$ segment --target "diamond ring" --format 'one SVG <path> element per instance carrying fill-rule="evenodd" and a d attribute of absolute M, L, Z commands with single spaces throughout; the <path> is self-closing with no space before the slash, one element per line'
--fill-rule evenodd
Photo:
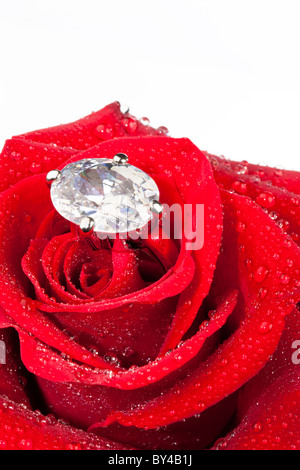
<path fill-rule="evenodd" d="M 159 190 L 154 180 L 146 173 L 140 169 L 128 163 L 128 156 L 123 153 L 118 153 L 111 159 L 96 158 L 80 160 L 66 165 L 61 171 L 57 170 L 50 171 L 47 176 L 47 182 L 51 187 L 50 192 L 53 205 L 61 216 L 78 226 L 83 233 L 93 233 L 108 235 L 106 236 L 137 231 L 146 226 L 155 214 L 161 215 L 163 207 L 159 200 Z"/>

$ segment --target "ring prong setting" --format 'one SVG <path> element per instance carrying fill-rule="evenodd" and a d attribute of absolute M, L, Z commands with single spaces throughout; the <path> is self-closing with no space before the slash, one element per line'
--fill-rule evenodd
<path fill-rule="evenodd" d="M 117 153 L 113 158 L 113 160 L 114 164 L 119 165 L 123 165 L 127 163 L 128 163 L 128 156 L 126 154 L 122 153 Z"/>
<path fill-rule="evenodd" d="M 51 185 L 51 183 L 57 180 L 61 174 L 62 173 L 58 170 L 51 170 L 48 174 L 47 173 L 46 180 L 49 185 Z"/>
<path fill-rule="evenodd" d="M 77 226 L 78 233 L 82 235 L 92 236 L 102 234 L 130 233 L 145 227 L 154 217 L 154 213 L 160 214 L 162 210 L 159 202 L 159 189 L 153 178 L 142 170 L 130 164 L 126 154 L 116 149 L 111 158 L 88 158 L 70 163 L 59 171 L 49 172 L 48 181 L 52 183 L 50 189 L 50 196 L 54 207 L 62 217 Z"/>
<path fill-rule="evenodd" d="M 152 213 L 159 215 L 161 215 L 163 211 L 163 207 L 161 203 L 157 200 L 152 200 L 151 203 L 150 210 L 151 208 Z"/>
<path fill-rule="evenodd" d="M 94 226 L 95 226 L 95 222 L 93 218 L 86 216 L 80 220 L 80 229 L 84 234 L 88 234 L 92 232 L 93 232 Z"/>

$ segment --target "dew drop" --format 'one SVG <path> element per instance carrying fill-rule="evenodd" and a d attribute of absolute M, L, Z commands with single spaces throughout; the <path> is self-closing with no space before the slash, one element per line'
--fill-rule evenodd
<path fill-rule="evenodd" d="M 237 180 L 232 185 L 232 189 L 242 195 L 246 194 L 247 190 L 247 184 L 245 182 Z"/>
<path fill-rule="evenodd" d="M 287 285 L 289 283 L 290 279 L 290 277 L 288 275 L 284 274 L 283 273 L 280 277 L 280 280 L 281 284 Z"/>
<path fill-rule="evenodd" d="M 238 222 L 236 226 L 237 231 L 240 233 L 243 233 L 241 232 L 245 231 L 246 227 L 246 224 L 242 222 Z"/>
<path fill-rule="evenodd" d="M 218 439 L 215 443 L 214 449 L 215 448 L 217 450 L 221 450 L 225 448 L 226 448 L 227 444 L 224 442 L 224 438 L 222 438 Z"/>
<path fill-rule="evenodd" d="M 262 193 L 261 193 L 257 196 L 256 201 L 259 205 L 265 208 L 273 208 L 276 202 L 276 198 L 272 193 L 268 192 L 264 192 Z"/>
<path fill-rule="evenodd" d="M 211 164 L 214 169 L 217 169 L 219 165 L 219 164 L 218 160 L 214 157 L 210 157 L 209 159 Z"/>
<path fill-rule="evenodd" d="M 82 450 L 82 448 L 80 444 L 77 444 L 73 443 L 75 444 L 69 443 L 71 444 L 67 444 L 66 449 L 66 450 L 70 450 L 74 451 L 78 450 Z"/>
<path fill-rule="evenodd" d="M 267 276 L 269 272 L 268 269 L 263 266 L 260 266 L 256 271 L 254 274 L 254 279 L 259 283 L 263 282 Z"/>
<path fill-rule="evenodd" d="M 17 446 L 18 444 L 19 449 L 24 450 L 32 450 L 33 448 L 33 444 L 32 440 L 28 439 L 22 439 L 18 442 Z"/>
<path fill-rule="evenodd" d="M 23 216 L 23 219 L 22 219 L 24 223 L 29 223 L 32 219 L 31 215 L 27 213 L 26 212 Z"/>
<path fill-rule="evenodd" d="M 109 139 L 113 138 L 114 134 L 114 132 L 112 126 L 108 124 L 100 124 L 96 129 L 97 134 L 103 139 Z"/>
<path fill-rule="evenodd" d="M 141 117 L 143 118 L 140 118 L 140 122 L 145 126 L 149 126 L 150 122 L 149 118 L 145 117 Z"/>
<path fill-rule="evenodd" d="M 10 152 L 10 158 L 13 160 L 19 160 L 21 158 L 21 154 L 15 151 L 11 151 L 13 152 Z"/>
<path fill-rule="evenodd" d="M 30 166 L 30 172 L 34 174 L 36 174 L 40 172 L 41 170 L 41 164 L 37 162 L 33 162 Z"/>
<path fill-rule="evenodd" d="M 248 259 L 245 259 L 244 263 L 247 268 L 250 269 L 252 265 L 252 260 L 247 258 Z"/>
<path fill-rule="evenodd" d="M 120 107 L 120 110 L 122 114 L 126 114 L 129 113 L 130 109 L 128 105 L 124 103 L 119 103 Z"/>
<path fill-rule="evenodd" d="M 161 126 L 157 128 L 158 133 L 162 135 L 167 135 L 169 132 L 168 128 L 164 126 Z"/>
<path fill-rule="evenodd" d="M 112 365 L 120 365 L 120 363 L 119 358 L 115 355 L 111 354 L 107 354 L 103 357 L 106 362 Z"/>
<path fill-rule="evenodd" d="M 265 321 L 261 323 L 259 327 L 259 333 L 264 334 L 266 334 L 270 332 L 273 327 L 274 326 L 270 323 Z"/>
<path fill-rule="evenodd" d="M 276 212 L 272 211 L 270 212 L 269 213 L 269 217 L 273 219 L 274 220 L 276 220 L 278 218 L 278 214 Z"/>
<path fill-rule="evenodd" d="M 7 447 L 7 442 L 4 440 L 0 439 L 0 450 L 5 450 Z"/>
<path fill-rule="evenodd" d="M 291 198 L 291 204 L 293 204 L 295 206 L 299 206 L 300 202 L 299 203 L 299 199 L 293 198 Z"/>
<path fill-rule="evenodd" d="M 263 299 L 268 295 L 268 289 L 264 288 L 261 288 L 259 292 L 259 296 L 262 300 Z"/>
<path fill-rule="evenodd" d="M 134 349 L 128 346 L 129 347 L 126 347 L 122 353 L 123 356 L 127 358 L 133 354 L 134 354 Z"/>
<path fill-rule="evenodd" d="M 122 118 L 122 123 L 126 130 L 129 134 L 133 134 L 136 132 L 137 128 L 137 122 L 135 119 L 131 118 L 124 118 L 123 120 Z"/>
<path fill-rule="evenodd" d="M 246 174 L 248 171 L 248 165 L 247 167 L 248 163 L 246 162 L 241 162 L 241 164 L 237 165 L 236 168 L 236 172 L 239 174 Z"/>

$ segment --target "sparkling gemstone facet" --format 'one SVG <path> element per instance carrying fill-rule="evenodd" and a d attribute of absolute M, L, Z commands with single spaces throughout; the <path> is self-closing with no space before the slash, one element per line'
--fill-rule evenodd
<path fill-rule="evenodd" d="M 144 226 L 152 219 L 151 202 L 159 199 L 159 190 L 154 180 L 147 174 L 141 170 L 127 163 L 121 165 L 115 164 L 111 159 L 85 159 L 70 164 L 61 170 L 60 174 L 51 186 L 51 199 L 56 210 L 66 219 L 78 225 L 84 216 L 94 219 L 94 232 L 111 233 L 124 233 L 136 230 Z"/>

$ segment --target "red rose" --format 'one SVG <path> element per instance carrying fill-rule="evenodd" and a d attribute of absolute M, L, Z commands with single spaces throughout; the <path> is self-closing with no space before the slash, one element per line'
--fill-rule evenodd
<path fill-rule="evenodd" d="M 297 361 L 297 342 L 300 338 L 300 315 L 296 305 L 300 300 L 300 183 L 300 173 L 233 162 L 203 153 L 188 140 L 166 137 L 164 127 L 156 130 L 121 111 L 118 103 L 113 103 L 102 110 L 72 124 L 29 133 L 7 140 L 1 155 L 0 300 L 1 345 L 5 346 L 6 360 L 1 366 L 0 447 L 5 448 L 36 449 L 204 449 L 300 449 L 300 367 Z M 111 158 L 118 152 L 130 154 L 130 162 L 147 172 L 158 183 L 162 203 L 205 204 L 204 245 L 200 250 L 188 250 L 185 241 L 154 239 L 151 246 L 155 257 L 147 256 L 142 249 L 116 240 L 111 248 L 96 249 L 53 209 L 45 177 L 48 171 L 65 166 L 67 162 L 96 157 Z"/>

